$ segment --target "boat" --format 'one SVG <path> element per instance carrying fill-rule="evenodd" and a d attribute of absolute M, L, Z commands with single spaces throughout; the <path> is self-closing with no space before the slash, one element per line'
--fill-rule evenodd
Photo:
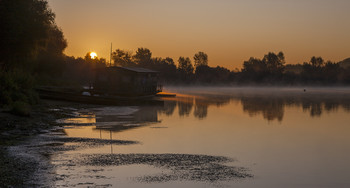
<path fill-rule="evenodd" d="M 62 87 L 38 87 L 37 90 L 41 98 L 46 99 L 62 100 L 82 103 L 108 105 L 144 105 L 163 104 L 163 101 L 158 98 L 163 97 L 175 97 L 175 94 L 167 93 L 162 92 L 162 86 L 158 82 L 159 72 L 143 68 L 135 67 L 127 67 L 109 66 L 111 67 L 106 67 L 96 70 L 96 73 L 94 83 L 81 89 Z"/>

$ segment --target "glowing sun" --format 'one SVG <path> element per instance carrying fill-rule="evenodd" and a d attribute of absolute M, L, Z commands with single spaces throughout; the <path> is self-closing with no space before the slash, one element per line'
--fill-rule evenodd
<path fill-rule="evenodd" d="M 91 52 L 90 55 L 91 59 L 95 59 L 97 56 L 98 55 L 94 52 Z"/>

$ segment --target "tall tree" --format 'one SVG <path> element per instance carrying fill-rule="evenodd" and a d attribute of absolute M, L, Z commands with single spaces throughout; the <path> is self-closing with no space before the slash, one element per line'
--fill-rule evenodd
<path fill-rule="evenodd" d="M 268 70 L 270 74 L 282 74 L 283 70 L 284 70 L 285 58 L 283 52 L 280 52 L 277 54 L 270 52 L 267 55 L 266 54 L 262 60 L 266 65 L 267 69 Z"/>
<path fill-rule="evenodd" d="M 169 65 L 175 65 L 175 63 L 173 59 L 169 57 L 166 57 L 164 60 L 165 63 Z"/>
<path fill-rule="evenodd" d="M 40 49 L 37 57 L 35 63 L 34 72 L 37 74 L 42 75 L 44 74 L 50 77 L 54 77 L 61 76 L 63 71 L 65 67 L 64 60 L 64 56 L 63 52 L 66 47 L 67 47 L 67 43 L 63 35 L 63 32 L 56 26 L 54 25 L 50 28 L 49 33 L 49 38 L 48 36 L 46 47 Z"/>
<path fill-rule="evenodd" d="M 138 48 L 138 50 L 137 50 L 135 55 L 133 57 L 135 61 L 139 66 L 146 67 L 150 67 L 152 64 L 152 54 L 150 50 L 146 48 Z"/>
<path fill-rule="evenodd" d="M 184 58 L 186 57 L 179 57 L 178 62 L 179 63 L 178 68 L 179 70 L 187 74 L 193 74 L 194 69 L 190 59 L 188 57 Z"/>
<path fill-rule="evenodd" d="M 57 26 L 54 20 L 56 15 L 48 8 L 48 4 L 46 0 L 0 0 L 0 54 L 0 99 L 7 99 L 5 100 L 0 100 L 0 105 L 3 104 L 13 105 L 18 104 L 33 104 L 36 100 L 34 89 L 34 75 L 38 77 L 43 73 L 52 77 L 59 75 L 62 71 L 63 59 L 63 51 L 67 45 L 62 32 Z M 49 79 L 40 79 L 44 81 Z"/>
<path fill-rule="evenodd" d="M 156 57 L 158 58 L 152 58 L 153 64 L 152 69 L 159 71 L 161 80 L 164 82 L 175 82 L 177 75 L 176 66 L 172 58 L 168 57 L 164 59 L 162 58 Z"/>
<path fill-rule="evenodd" d="M 194 65 L 195 67 L 204 66 L 208 66 L 208 55 L 206 53 L 199 51 L 201 52 L 196 53 L 193 58 L 194 58 Z"/>
<path fill-rule="evenodd" d="M 27 62 L 36 57 L 41 49 L 46 48 L 50 33 L 55 24 L 54 20 L 55 16 L 49 8 L 47 1 L 43 0 L 0 0 L 0 23 L 1 27 L 0 32 L 0 50 L 2 54 L 0 57 L 0 65 L 8 67 L 12 64 L 21 62 Z"/>
<path fill-rule="evenodd" d="M 322 57 L 317 57 L 313 56 L 310 61 L 309 63 L 314 67 L 322 67 L 325 63 Z"/>
<path fill-rule="evenodd" d="M 118 49 L 112 53 L 112 58 L 114 62 L 114 65 L 130 67 L 128 66 L 135 66 L 135 64 L 132 60 L 132 52 L 127 51 L 119 49 Z"/>
<path fill-rule="evenodd" d="M 267 69 L 266 65 L 262 60 L 252 57 L 247 61 L 244 61 L 243 66 L 242 72 L 250 73 L 255 74 L 265 72 L 267 71 Z"/>
<path fill-rule="evenodd" d="M 252 57 L 247 61 L 244 62 L 241 76 L 243 82 L 248 82 L 252 81 L 257 82 L 264 82 L 279 81 L 283 75 L 285 60 L 283 52 L 280 52 L 277 54 L 270 52 L 268 54 L 264 55 L 263 59 L 254 58 Z"/>
<path fill-rule="evenodd" d="M 305 82 L 315 82 L 319 83 L 323 81 L 325 79 L 324 72 L 324 65 L 325 65 L 324 61 L 322 57 L 318 57 L 312 56 L 309 62 L 304 62 L 303 67 L 302 76 Z M 331 67 L 330 65 L 329 67 Z"/>
<path fill-rule="evenodd" d="M 184 81 L 190 81 L 192 79 L 193 75 L 193 73 L 194 69 L 192 64 L 190 58 L 186 57 L 179 57 L 178 62 L 178 70 L 180 74 L 181 79 Z"/>

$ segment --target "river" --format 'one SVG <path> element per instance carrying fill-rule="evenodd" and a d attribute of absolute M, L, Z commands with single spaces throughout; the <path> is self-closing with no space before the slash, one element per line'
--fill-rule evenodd
<path fill-rule="evenodd" d="M 350 187 L 350 90 L 346 88 L 279 88 L 188 88 L 174 87 L 167 90 L 178 95 L 174 98 L 163 98 L 164 104 L 148 106 L 88 106 L 72 109 L 73 117 L 57 120 L 64 126 L 63 135 L 69 138 L 82 138 L 100 140 L 130 141 L 130 143 L 108 142 L 64 150 L 51 156 L 50 160 L 54 167 L 55 178 L 54 186 L 61 187 L 224 187 Z M 82 144 L 67 141 L 63 144 L 67 147 Z"/>

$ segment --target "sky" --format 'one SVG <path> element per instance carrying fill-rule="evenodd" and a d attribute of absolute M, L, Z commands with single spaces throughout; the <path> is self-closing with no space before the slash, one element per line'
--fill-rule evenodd
<path fill-rule="evenodd" d="M 337 62 L 350 57 L 350 0 L 345 0 L 48 0 L 49 6 L 56 15 L 56 23 L 63 31 L 68 44 L 65 54 L 77 57 L 84 57 L 89 51 L 95 51 L 99 57 L 105 58 L 109 61 L 110 48 L 113 43 L 113 50 L 120 49 L 134 52 L 140 47 L 150 48 L 153 57 L 171 57 L 176 61 L 181 56 L 193 58 L 194 54 L 200 51 L 207 53 L 209 58 L 209 66 L 222 66 L 233 70 L 242 68 L 243 62 L 251 57 L 261 58 L 269 52 L 284 52 L 287 64 L 294 64 L 309 61 L 312 56 L 320 56 L 325 59 Z"/>

